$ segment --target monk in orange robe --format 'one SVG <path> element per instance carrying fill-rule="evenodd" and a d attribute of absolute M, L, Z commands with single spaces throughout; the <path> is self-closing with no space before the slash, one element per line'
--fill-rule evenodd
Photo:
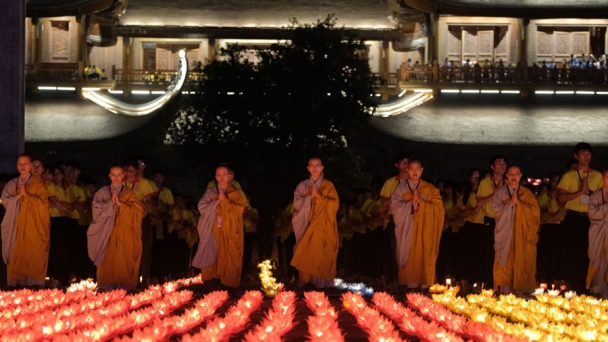
<path fill-rule="evenodd" d="M 48 196 L 43 180 L 31 174 L 32 158 L 27 155 L 20 155 L 17 164 L 20 176 L 8 182 L 2 191 L 2 203 L 7 210 L 1 224 L 2 242 L 2 255 L 5 262 L 8 266 L 7 271 L 8 286 L 44 286 L 47 271 L 50 234 L 50 220 L 48 202 Z"/>
<path fill-rule="evenodd" d="M 496 224 L 494 233 L 495 239 L 495 257 L 493 271 L 493 281 L 495 289 L 499 289 L 503 293 L 510 293 L 514 290 L 521 293 L 532 291 L 536 288 L 536 250 L 538 238 L 538 230 L 540 223 L 540 210 L 537 200 L 530 190 L 519 185 L 522 175 L 519 166 L 510 166 L 507 170 L 507 176 L 508 184 L 496 190 L 493 198 L 492 207 L 493 213 L 496 219 Z"/>
<path fill-rule="evenodd" d="M 391 200 L 391 209 L 395 223 L 395 232 L 397 243 L 397 261 L 399 268 L 399 284 L 412 289 L 422 286 L 424 288 L 431 286 L 435 280 L 435 268 L 444 221 L 444 208 L 439 190 L 431 184 L 421 180 L 423 169 L 420 161 L 410 160 L 408 167 L 408 180 L 399 184 L 394 191 Z"/>
<path fill-rule="evenodd" d="M 591 224 L 589 230 L 589 243 L 588 254 L 590 261 L 587 274 L 586 288 L 592 293 L 599 295 L 604 299 L 608 298 L 608 254 L 606 250 L 608 246 L 608 169 L 604 169 L 602 173 L 603 187 L 590 195 L 589 201 L 588 214 Z"/>
<path fill-rule="evenodd" d="M 97 267 L 97 284 L 103 288 L 135 288 L 138 282 L 138 276 L 142 254 L 141 225 L 143 210 L 135 192 L 122 184 L 124 170 L 122 166 L 111 166 L 109 175 L 112 185 L 101 187 L 93 196 L 93 221 L 89 227 L 87 233 L 88 254 Z"/>
<path fill-rule="evenodd" d="M 324 179 L 322 161 L 318 158 L 311 158 L 308 162 L 308 170 L 310 174 L 310 178 L 299 183 L 294 193 L 294 213 L 292 219 L 292 223 L 296 241 L 291 265 L 299 270 L 299 285 L 310 283 L 319 288 L 332 287 L 335 276 L 338 251 L 339 247 L 338 230 L 336 215 L 339 208 L 339 200 L 337 192 L 332 182 Z"/>
<path fill-rule="evenodd" d="M 229 168 L 221 166 L 216 169 L 215 177 L 218 185 L 208 189 L 198 203 L 198 209 L 201 215 L 197 228 L 200 240 L 196 253 L 192 261 L 193 266 L 201 269 L 202 280 L 218 279 L 222 285 L 235 288 L 239 286 L 241 278 L 243 252 L 244 248 L 244 233 L 243 212 L 245 208 L 241 194 L 231 183 Z"/>

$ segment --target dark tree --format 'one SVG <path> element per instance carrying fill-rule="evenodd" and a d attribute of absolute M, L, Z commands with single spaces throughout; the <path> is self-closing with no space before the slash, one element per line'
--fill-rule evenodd
<path fill-rule="evenodd" d="M 205 76 L 200 85 L 199 94 L 186 97 L 184 105 L 168 131 L 168 142 L 180 145 L 200 144 L 208 146 L 219 146 L 234 145 L 275 149 L 275 145 L 295 151 L 314 151 L 328 147 L 347 147 L 348 143 L 368 120 L 375 109 L 374 95 L 374 78 L 367 61 L 359 58 L 357 52 L 365 49 L 365 45 L 343 30 L 335 28 L 335 19 L 331 16 L 315 25 L 299 25 L 293 20 L 291 41 L 273 44 L 267 49 L 251 51 L 237 45 L 222 49 L 220 58 L 206 66 L 203 71 Z"/>

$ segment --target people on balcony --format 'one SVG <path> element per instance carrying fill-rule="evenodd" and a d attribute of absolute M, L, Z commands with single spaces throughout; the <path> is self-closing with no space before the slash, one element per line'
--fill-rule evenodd
<path fill-rule="evenodd" d="M 429 65 L 422 65 L 417 61 L 413 66 L 410 59 L 401 65 L 401 80 L 408 81 L 428 81 L 476 83 L 536 83 L 569 84 L 603 84 L 608 82 L 608 60 L 604 54 L 597 60 L 592 54 L 588 55 L 582 54 L 577 58 L 573 53 L 569 59 L 564 59 L 559 63 L 552 59 L 540 60 L 528 66 L 526 61 L 511 64 L 507 64 L 500 58 L 498 62 L 488 59 L 478 61 L 467 58 L 460 64 L 446 58 L 443 65 L 439 65 L 436 61 Z"/>

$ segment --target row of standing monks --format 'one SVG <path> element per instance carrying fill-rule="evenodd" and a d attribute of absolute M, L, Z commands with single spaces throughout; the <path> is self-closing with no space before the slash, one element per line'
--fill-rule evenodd
<path fill-rule="evenodd" d="M 540 222 L 540 210 L 537 200 L 530 190 L 520 185 L 522 174 L 520 166 L 508 165 L 505 156 L 495 155 L 491 161 L 492 177 L 483 180 L 470 198 L 473 202 L 468 219 L 469 223 L 482 225 L 484 231 L 493 233 L 493 286 L 503 292 L 526 292 L 536 288 L 536 247 Z M 439 190 L 421 178 L 423 170 L 421 162 L 404 157 L 397 161 L 398 175 L 387 180 L 381 192 L 382 204 L 388 208 L 390 215 L 389 229 L 394 229 L 395 257 L 399 283 L 406 288 L 426 288 L 435 282 L 435 268 L 445 216 L 444 207 Z M 608 295 L 606 280 L 607 264 L 605 255 L 608 188 L 608 172 L 600 173 L 589 168 L 592 150 L 590 144 L 578 143 L 574 155 L 578 162 L 577 169 L 564 174 L 558 186 L 559 194 L 555 200 L 568 211 L 559 228 L 564 232 L 563 243 L 570 243 L 564 268 L 572 270 L 572 284 L 575 289 L 591 288 L 593 292 Z M 111 184 L 99 189 L 92 200 L 93 221 L 88 230 L 88 254 L 97 267 L 98 286 L 121 287 L 136 287 L 142 253 L 141 227 L 143 208 L 135 193 L 123 183 L 124 171 L 123 166 L 111 166 L 109 176 Z M 47 194 L 42 181 L 31 174 L 31 157 L 24 155 L 19 157 L 17 165 L 20 175 L 7 184 L 2 193 L 2 203 L 7 208 L 2 224 L 2 255 L 8 267 L 8 285 L 43 286 L 47 271 L 50 229 Z M 319 288 L 331 287 L 335 276 L 339 244 L 337 217 L 339 198 L 333 183 L 324 178 L 322 161 L 315 157 L 308 161 L 309 178 L 298 184 L 294 193 L 292 225 L 296 240 L 291 264 L 299 271 L 299 285 L 311 284 Z M 243 213 L 245 206 L 242 192 L 233 186 L 230 168 L 221 166 L 216 169 L 216 186 L 208 188 L 198 204 L 200 215 L 197 228 L 200 241 L 191 265 L 200 269 L 203 280 L 217 279 L 225 286 L 236 287 L 240 284 L 244 246 Z M 588 272 L 586 276 L 579 277 L 581 267 Z"/>

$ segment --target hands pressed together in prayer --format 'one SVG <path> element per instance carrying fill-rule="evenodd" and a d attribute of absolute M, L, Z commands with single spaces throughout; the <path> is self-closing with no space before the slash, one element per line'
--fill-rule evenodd
<path fill-rule="evenodd" d="M 517 206 L 517 205 L 519 202 L 518 198 L 518 194 L 517 191 L 514 191 L 511 197 L 511 199 L 510 201 L 512 205 Z"/>
<path fill-rule="evenodd" d="M 311 193 L 310 194 L 313 199 L 319 196 L 317 188 L 315 184 L 313 184 L 311 191 Z"/>
<path fill-rule="evenodd" d="M 418 212 L 418 209 L 420 204 L 420 200 L 418 190 L 417 188 L 413 190 L 412 207 L 412 212 L 414 213 Z"/>
<path fill-rule="evenodd" d="M 112 202 L 113 204 L 118 206 L 119 207 L 123 206 L 122 205 L 120 201 L 116 192 L 112 192 Z"/>
<path fill-rule="evenodd" d="M 25 188 L 25 183 L 22 183 L 20 187 L 19 193 L 17 197 L 19 199 L 20 199 L 25 196 L 26 193 Z"/>
<path fill-rule="evenodd" d="M 220 202 L 221 203 L 226 197 L 225 193 L 226 189 L 218 189 L 218 202 Z"/>

